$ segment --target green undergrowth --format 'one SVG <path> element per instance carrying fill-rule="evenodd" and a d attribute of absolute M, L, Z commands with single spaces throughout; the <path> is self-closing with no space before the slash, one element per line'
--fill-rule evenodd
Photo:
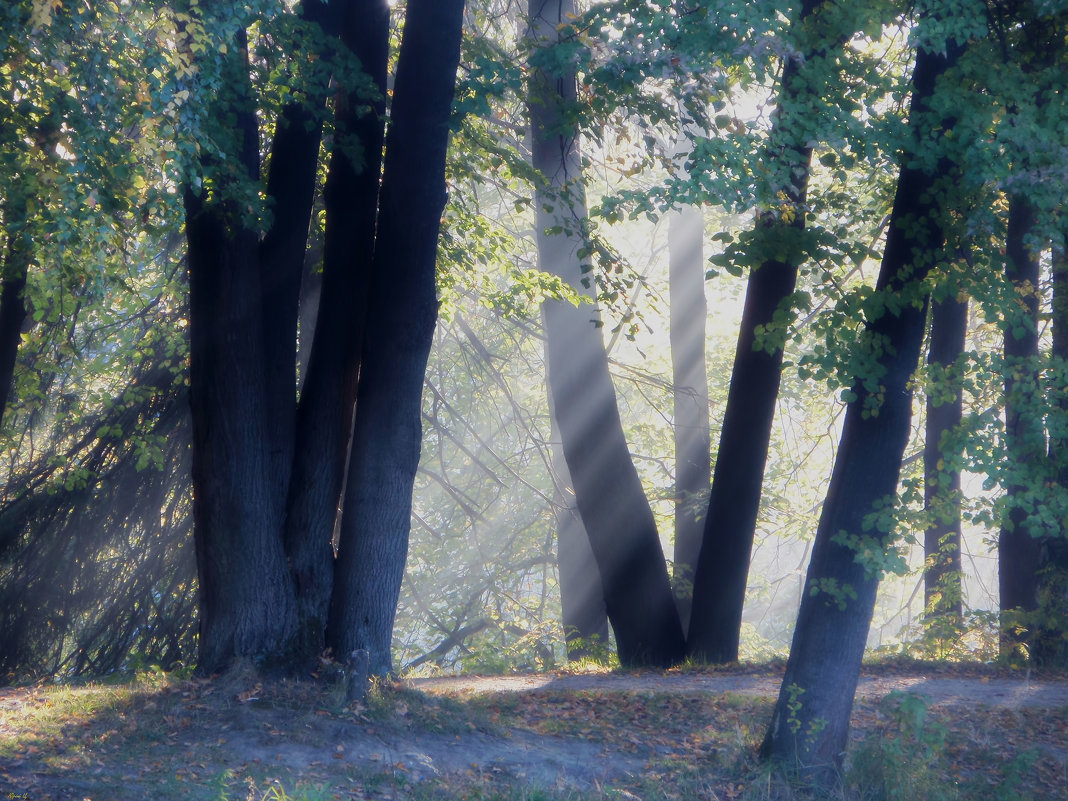
<path fill-rule="evenodd" d="M 0 690 L 0 798 L 180 801 L 320 801 L 324 799 L 434 801 L 794 801 L 809 799 L 866 801 L 1068 801 L 1068 709 L 992 709 L 977 703 L 930 708 L 916 696 L 891 694 L 880 702 L 859 702 L 854 711 L 853 740 L 839 788 L 821 795 L 792 784 L 754 758 L 775 699 L 731 694 L 598 690 L 432 694 L 391 683 L 373 684 L 363 704 L 346 705 L 342 685 L 323 682 L 268 681 L 247 670 L 208 680 L 150 672 L 120 683 L 53 684 Z M 557 766 L 537 772 L 537 760 Z"/>

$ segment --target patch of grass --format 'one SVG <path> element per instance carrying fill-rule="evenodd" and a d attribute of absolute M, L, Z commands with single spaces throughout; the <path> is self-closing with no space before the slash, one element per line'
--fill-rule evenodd
<path fill-rule="evenodd" d="M 739 695 L 637 691 L 542 691 L 523 693 L 433 695 L 395 683 L 375 684 L 362 706 L 346 705 L 342 687 L 324 682 L 271 681 L 240 670 L 210 681 L 179 679 L 155 672 L 122 683 L 62 685 L 0 690 L 0 793 L 139 801 L 326 801 L 669 801 L 797 801 L 819 797 L 790 784 L 755 759 L 770 714 L 772 699 Z M 1064 748 L 1068 709 L 1011 711 L 958 706 L 929 708 L 911 697 L 894 696 L 880 704 L 861 702 L 854 709 L 854 741 L 844 788 L 828 798 L 836 801 L 1068 801 Z M 531 760 L 570 758 L 566 774 L 553 766 L 536 774 L 522 760 L 528 752 Z M 499 757 L 519 753 L 519 760 L 495 761 L 482 752 L 492 745 Z"/>

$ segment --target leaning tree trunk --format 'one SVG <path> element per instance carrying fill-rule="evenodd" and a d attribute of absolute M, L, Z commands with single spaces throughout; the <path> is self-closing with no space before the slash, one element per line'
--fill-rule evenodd
<path fill-rule="evenodd" d="M 540 175 L 536 201 L 539 263 L 568 282 L 585 300 L 578 308 L 563 300 L 547 300 L 543 307 L 547 344 L 549 383 L 567 465 L 573 479 L 577 505 L 601 574 L 606 610 L 616 638 L 618 656 L 624 666 L 653 665 L 668 666 L 682 659 L 684 643 L 655 521 L 625 440 L 600 329 L 599 312 L 589 301 L 589 290 L 583 287 L 582 258 L 586 213 L 576 126 L 566 121 L 565 111 L 576 103 L 576 81 L 573 66 L 556 71 L 547 66 L 531 69 L 529 88 L 533 165 Z M 553 46 L 575 12 L 572 0 L 530 0 L 531 38 L 540 49 Z"/>
<path fill-rule="evenodd" d="M 607 654 L 609 631 L 602 584 L 596 561 L 576 502 L 573 484 L 560 441 L 558 427 L 550 392 L 549 400 L 552 447 L 551 459 L 554 476 L 554 512 L 557 534 L 557 565 L 561 602 L 561 617 L 568 659 L 600 658 Z"/>
<path fill-rule="evenodd" d="M 683 630 L 688 630 L 692 605 L 694 577 L 704 524 L 711 475 L 710 458 L 710 419 L 705 347 L 707 310 L 704 261 L 702 252 L 704 228 L 701 210 L 691 205 L 671 214 L 669 225 L 669 277 L 670 341 L 673 375 L 673 431 L 675 447 L 675 499 L 674 510 L 675 544 L 673 568 L 673 588 Z"/>
<path fill-rule="evenodd" d="M 794 293 L 800 256 L 787 260 L 768 259 L 752 270 L 749 279 L 715 465 L 695 577 L 692 618 L 688 629 L 687 654 L 705 661 L 723 663 L 737 660 L 743 607 L 768 450 L 778 394 L 783 357 L 781 344 L 757 346 L 757 330 L 775 330 L 775 315 Z M 811 112 L 815 90 L 807 77 L 805 66 L 820 54 L 810 52 L 807 59 L 791 58 L 784 64 L 775 128 L 768 158 L 782 178 L 773 189 L 787 199 L 792 216 L 764 216 L 754 233 L 758 240 L 797 237 L 805 225 L 805 208 L 812 147 L 807 141 L 798 142 L 793 131 L 805 129 L 798 121 Z M 797 25 L 804 26 L 817 7 L 815 0 L 805 0 Z M 838 49 L 840 42 L 825 42 L 825 47 Z"/>
<path fill-rule="evenodd" d="M 1015 193 L 1010 197 L 1008 226 L 1006 238 L 1006 278 L 1012 284 L 1015 307 L 1006 312 L 1004 342 L 1004 392 L 1007 460 L 1010 477 L 1006 488 L 1008 512 L 999 534 L 998 553 L 1002 651 L 1007 654 L 1030 642 L 1026 630 L 1032 624 L 1019 616 L 1037 609 L 1038 573 L 1041 561 L 1041 543 L 1038 532 L 1031 532 L 1027 497 L 1034 488 L 1036 468 L 1041 469 L 1047 451 L 1039 385 L 1039 356 L 1038 325 L 1040 268 L 1038 254 L 1030 250 L 1025 241 L 1035 226 L 1036 212 L 1026 197 Z"/>
<path fill-rule="evenodd" d="M 421 404 L 424 376 L 437 316 L 436 257 L 440 220 L 445 201 L 445 164 L 451 108 L 459 60 L 464 0 L 409 0 L 397 70 L 383 172 L 367 321 L 361 358 L 356 415 L 326 640 L 340 658 L 358 649 L 367 650 L 371 675 L 387 675 L 392 672 L 392 631 L 410 534 L 412 493 L 421 447 Z"/>
<path fill-rule="evenodd" d="M 321 295 L 312 347 L 296 417 L 296 442 L 287 506 L 285 541 L 297 594 L 299 627 L 295 658 L 304 663 L 312 662 L 325 647 L 325 631 L 333 583 L 334 553 L 332 542 L 350 445 L 374 245 L 384 131 L 386 80 L 388 55 L 389 7 L 385 0 L 344 0 L 337 23 L 343 44 L 356 56 L 379 90 L 379 98 L 364 97 L 358 89 L 344 86 L 335 97 L 334 143 L 324 189 L 326 220 Z M 354 161 L 353 152 L 363 153 L 362 161 Z"/>
<path fill-rule="evenodd" d="M 959 448 L 948 448 L 950 439 L 961 423 L 963 411 L 963 393 L 959 371 L 954 366 L 964 349 L 968 318 L 968 302 L 954 297 L 948 297 L 932 304 L 928 365 L 937 384 L 927 395 L 926 406 L 924 460 L 924 502 L 928 525 L 924 532 L 925 568 L 925 607 L 928 620 L 950 616 L 959 621 L 964 614 L 961 578 L 961 524 Z"/>
<path fill-rule="evenodd" d="M 895 495 L 903 453 L 910 433 L 912 394 L 910 381 L 919 359 L 927 311 L 925 276 L 943 249 L 942 211 L 937 200 L 939 181 L 948 179 L 949 167 L 944 158 L 932 173 L 911 165 L 904 156 L 876 290 L 888 300 L 881 315 L 870 320 L 865 328 L 874 366 L 872 374 L 855 376 L 841 440 L 816 536 L 785 675 L 761 753 L 819 785 L 831 786 L 839 775 L 847 740 L 850 714 L 878 586 L 881 562 L 893 532 L 880 529 L 869 519 L 876 505 Z M 930 112 L 936 81 L 959 57 L 960 47 L 949 41 L 943 54 L 919 49 L 914 70 L 910 122 L 916 148 L 936 123 L 951 128 L 950 121 L 933 119 Z"/>

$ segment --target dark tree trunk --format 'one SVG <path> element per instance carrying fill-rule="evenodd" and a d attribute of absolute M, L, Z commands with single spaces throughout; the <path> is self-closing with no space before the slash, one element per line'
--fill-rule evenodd
<path fill-rule="evenodd" d="M 284 650 L 295 627 L 294 597 L 281 541 L 281 505 L 272 481 L 266 413 L 260 270 L 257 233 L 241 225 L 242 214 L 233 200 L 224 196 L 231 187 L 218 175 L 217 192 L 210 198 L 187 189 L 185 197 L 190 293 L 190 394 L 193 423 L 194 534 L 199 582 L 200 634 L 198 668 L 207 674 L 224 668 L 235 658 L 272 659 Z M 219 100 L 236 119 L 233 163 L 245 170 L 242 180 L 258 181 L 258 132 L 248 92 L 247 57 L 242 36 L 234 45 L 228 71 L 228 96 Z"/>
<path fill-rule="evenodd" d="M 951 296 L 932 304 L 928 365 L 938 372 L 944 382 L 928 394 L 926 404 L 924 461 L 925 492 L 924 499 L 928 519 L 924 537 L 926 568 L 924 575 L 925 589 L 925 607 L 929 618 L 951 615 L 959 619 L 964 615 L 961 581 L 961 508 L 960 504 L 961 472 L 958 464 L 959 448 L 947 449 L 945 443 L 962 422 L 963 396 L 959 372 L 952 367 L 964 350 L 968 318 L 968 303 Z"/>
<path fill-rule="evenodd" d="M 380 197 L 376 244 L 369 294 L 376 301 L 369 306 L 360 369 L 356 416 L 326 642 L 342 657 L 359 648 L 368 651 L 371 675 L 387 675 L 392 671 L 391 646 L 394 615 L 406 558 L 411 519 L 411 496 L 421 448 L 421 403 L 424 375 L 437 317 L 436 256 L 440 219 L 445 202 L 445 160 L 449 134 L 449 120 L 459 58 L 464 4 L 461 0 L 409 0 L 398 64 Z"/>
<path fill-rule="evenodd" d="M 1055 501 L 1062 510 L 1068 501 L 1068 247 L 1068 238 L 1062 234 L 1053 244 L 1052 255 L 1053 292 L 1052 299 L 1052 334 L 1049 397 L 1049 438 L 1048 457 L 1053 480 L 1052 491 L 1058 493 Z M 1047 606 L 1044 624 L 1034 632 L 1031 645 L 1031 659 L 1038 667 L 1068 668 L 1068 639 L 1065 635 L 1065 623 L 1068 619 L 1068 526 L 1062 519 L 1061 530 L 1043 542 L 1042 567 L 1040 578 L 1040 601 Z"/>
<path fill-rule="evenodd" d="M 1008 514 L 999 534 L 998 553 L 1002 648 L 1007 654 L 1029 641 L 1029 636 L 1016 632 L 1020 612 L 1033 612 L 1037 607 L 1038 578 L 1042 546 L 1038 532 L 1031 532 L 1026 498 L 1035 480 L 1034 469 L 1043 462 L 1047 451 L 1039 385 L 1038 355 L 1039 258 L 1025 243 L 1036 223 L 1035 210 L 1024 195 L 1015 194 L 1010 197 L 1008 226 L 1006 238 L 1006 278 L 1012 285 L 1017 306 L 1006 314 L 1004 340 L 1004 371 L 1006 446 L 1010 475 L 1007 488 Z"/>
<path fill-rule="evenodd" d="M 278 118 L 269 156 L 266 191 L 271 217 L 270 226 L 260 243 L 259 252 L 262 289 L 262 336 L 265 365 L 265 399 L 268 418 L 269 454 L 274 491 L 280 499 L 286 497 L 293 458 L 296 393 L 296 337 L 300 292 L 316 181 L 322 126 L 322 109 L 326 99 L 325 91 L 319 97 L 311 93 L 306 102 L 286 104 Z M 330 32 L 326 4 L 320 0 L 303 0 L 298 11 L 302 19 L 322 25 L 326 33 Z M 293 53 L 293 58 L 307 58 L 311 53 Z"/>
<path fill-rule="evenodd" d="M 550 300 L 543 307 L 547 341 L 549 383 L 566 461 L 574 483 L 576 502 L 601 574 L 607 614 L 614 630 L 620 662 L 626 666 L 651 665 L 668 666 L 682 659 L 684 643 L 655 521 L 624 438 L 596 308 L 588 302 L 576 308 L 566 301 Z M 582 294 L 589 295 L 583 288 L 580 251 L 584 246 L 583 227 L 586 214 L 576 127 L 565 122 L 564 109 L 575 102 L 576 86 L 574 71 L 551 74 L 543 69 L 532 69 L 529 88 L 533 165 L 543 178 L 536 199 L 539 260 L 544 269 L 560 275 Z M 555 43 L 574 10 L 571 0 L 530 0 L 531 37 L 541 48 Z M 550 233 L 558 225 L 561 233 Z"/>
<path fill-rule="evenodd" d="M 758 328 L 775 328 L 774 316 L 795 290 L 798 261 L 767 260 L 750 273 L 730 384 L 695 577 L 692 617 L 688 632 L 687 652 L 700 660 L 721 663 L 738 659 L 740 629 L 750 560 L 760 502 L 764 472 L 780 382 L 783 352 L 781 347 L 757 349 L 756 334 Z M 811 112 L 813 90 L 805 76 L 804 61 L 798 57 L 785 62 L 774 131 L 779 144 L 767 156 L 788 179 L 783 181 L 785 194 L 795 215 L 792 219 L 766 218 L 758 223 L 756 237 L 784 238 L 804 228 L 811 146 L 793 141 L 797 118 Z M 817 6 L 810 0 L 804 2 L 797 25 L 804 25 Z"/>
<path fill-rule="evenodd" d="M 573 484 L 560 441 L 551 392 L 549 400 L 552 447 L 552 465 L 554 473 L 554 512 L 557 534 L 557 560 L 561 602 L 561 617 L 568 659 L 601 658 L 607 654 L 609 634 L 603 587 L 595 558 L 576 502 Z"/>
<path fill-rule="evenodd" d="M 385 0 L 346 0 L 340 21 L 342 42 L 355 54 L 382 94 L 377 100 L 360 96 L 354 88 L 341 91 L 336 99 L 334 145 L 324 191 L 326 218 L 322 291 L 313 344 L 297 413 L 296 430 L 297 443 L 288 497 L 285 542 L 297 594 L 299 623 L 298 659 L 309 663 L 323 650 L 333 577 L 333 537 L 351 436 L 375 232 L 384 126 L 389 17 L 389 8 Z M 363 152 L 362 162 L 354 162 L 352 153 Z"/>
<path fill-rule="evenodd" d="M 0 273 L 2 277 L 2 289 L 0 293 L 0 424 L 2 424 L 12 392 L 15 368 L 22 331 L 27 315 L 24 295 L 30 259 L 30 249 L 25 229 L 26 221 L 26 207 L 18 197 L 9 197 L 4 207 L 5 232 L 3 249 L 0 253 Z"/>
<path fill-rule="evenodd" d="M 711 477 L 709 404 L 705 349 L 707 306 L 705 291 L 705 268 L 703 256 L 703 216 L 699 208 L 687 207 L 671 215 L 669 226 L 669 275 L 670 339 L 673 374 L 673 391 L 675 458 L 675 543 L 673 573 L 673 588 L 683 630 L 688 629 L 692 605 L 694 576 L 700 547 Z"/>
<path fill-rule="evenodd" d="M 782 688 L 761 751 L 763 757 L 774 759 L 819 785 L 832 785 L 839 774 L 846 746 L 851 709 L 879 581 L 879 562 L 892 535 L 872 523 L 871 516 L 878 503 L 894 496 L 911 422 L 911 377 L 918 363 L 928 307 L 924 279 L 942 247 L 941 210 L 936 199 L 939 174 L 948 179 L 949 168 L 943 162 L 932 175 L 910 165 L 906 154 L 898 182 L 877 289 L 887 302 L 881 315 L 867 322 L 866 332 L 875 367 L 873 374 L 855 377 L 840 444 L 817 532 Z M 916 54 L 910 121 L 917 146 L 936 122 L 927 111 L 937 78 L 958 58 L 960 48 L 948 41 L 945 55 L 922 50 Z"/>

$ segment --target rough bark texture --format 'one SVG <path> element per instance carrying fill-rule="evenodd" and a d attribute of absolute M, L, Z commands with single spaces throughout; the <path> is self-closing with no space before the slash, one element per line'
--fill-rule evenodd
<path fill-rule="evenodd" d="M 673 588 L 683 630 L 688 629 L 692 604 L 694 576 L 701 543 L 711 475 L 709 402 L 705 349 L 707 307 L 703 250 L 704 220 L 699 208 L 687 207 L 672 214 L 669 223 L 669 277 L 670 339 L 673 375 L 673 430 L 675 449 L 675 544 L 673 570 Z"/>
<path fill-rule="evenodd" d="M 334 554 L 332 541 L 350 444 L 375 232 L 383 139 L 388 45 L 389 7 L 385 0 L 346 0 L 340 21 L 342 41 L 357 57 L 382 94 L 378 99 L 360 97 L 355 90 L 342 90 L 336 99 L 335 144 L 328 169 L 324 195 L 326 222 L 321 298 L 309 363 L 297 412 L 296 436 L 299 447 L 295 450 L 287 508 L 285 544 L 297 593 L 300 638 L 297 647 L 303 662 L 312 661 L 325 647 L 325 630 L 333 581 Z"/>
<path fill-rule="evenodd" d="M 950 388 L 942 388 L 937 395 L 928 394 L 926 405 L 924 459 L 925 493 L 925 510 L 929 516 L 928 527 L 924 533 L 924 544 L 927 567 L 924 574 L 925 590 L 925 607 L 929 617 L 949 614 L 961 618 L 963 614 L 963 602 L 961 585 L 961 509 L 960 502 L 961 474 L 956 462 L 957 452 L 945 449 L 945 439 L 962 423 L 963 395 L 958 375 L 952 371 L 945 373 L 946 379 L 953 381 L 951 398 L 945 397 Z M 951 368 L 964 349 L 968 318 L 968 303 L 954 298 L 947 298 L 932 305 L 928 366 L 945 371 Z"/>
<path fill-rule="evenodd" d="M 232 202 L 222 197 L 206 197 L 187 190 L 185 197 L 190 291 L 190 395 L 193 423 L 194 534 L 199 582 L 200 637 L 198 667 L 205 674 L 224 668 L 235 656 L 264 660 L 281 652 L 295 628 L 294 600 L 280 536 L 281 510 L 271 479 L 266 424 L 264 363 L 261 331 L 260 276 L 256 233 L 241 226 Z M 245 59 L 235 57 L 232 107 L 239 122 L 240 152 L 235 155 L 250 181 L 258 178 L 257 126 L 242 93 Z"/>
<path fill-rule="evenodd" d="M 614 630 L 620 662 L 625 666 L 674 664 L 683 657 L 683 636 L 653 515 L 624 437 L 595 306 L 587 302 L 576 308 L 566 301 L 555 300 L 544 303 L 549 382 L 565 457 L 574 485 L 577 505 L 601 574 L 607 613 Z M 585 205 L 576 128 L 565 120 L 564 109 L 575 100 L 576 84 L 574 70 L 551 74 L 542 69 L 533 69 L 529 84 L 533 165 L 544 178 L 536 199 L 539 260 L 543 268 L 563 277 L 582 294 L 590 294 L 582 285 L 581 258 Z M 530 0 L 531 35 L 539 46 L 552 46 L 574 12 L 571 0 Z"/>
<path fill-rule="evenodd" d="M 998 552 L 1000 607 L 1002 618 L 1002 648 L 1008 653 L 1028 641 L 1028 636 L 1015 633 L 1019 612 L 1033 612 L 1038 604 L 1038 572 L 1040 568 L 1042 544 L 1038 534 L 1030 529 L 1025 495 L 1030 491 L 1033 480 L 1028 474 L 1045 459 L 1046 447 L 1038 371 L 1038 320 L 1040 268 L 1038 254 L 1030 251 L 1025 241 L 1036 223 L 1035 210 L 1022 194 L 1010 197 L 1006 249 L 1006 278 L 1012 285 L 1017 306 L 1006 315 L 1004 341 L 1004 376 L 1007 461 L 1014 473 L 1006 490 L 1010 512 L 999 533 Z"/>
<path fill-rule="evenodd" d="M 709 662 L 737 661 L 742 613 L 768 449 L 779 389 L 783 354 L 782 349 L 756 349 L 757 327 L 773 328 L 774 315 L 795 290 L 798 262 L 769 259 L 750 272 L 715 467 L 695 578 L 692 618 L 688 630 L 687 652 L 691 656 Z M 805 77 L 804 59 L 793 58 L 784 65 L 779 105 L 775 121 L 777 147 L 767 155 L 789 179 L 784 182 L 783 192 L 796 216 L 792 219 L 766 218 L 758 223 L 757 237 L 788 237 L 804 227 L 811 146 L 794 141 L 798 116 L 810 113 L 813 89 Z M 803 3 L 798 25 L 804 25 L 817 6 L 811 1 Z"/>
<path fill-rule="evenodd" d="M 441 213 L 446 199 L 444 174 L 450 114 L 459 57 L 464 3 L 460 0 L 415 0 L 409 2 L 398 64 L 381 191 L 370 295 L 375 301 L 368 310 L 357 397 L 358 413 L 353 437 L 327 637 L 336 654 L 346 655 L 360 648 L 368 651 L 370 674 L 387 675 L 393 670 L 390 651 L 395 610 L 407 553 L 413 485 L 421 446 L 421 403 L 424 375 L 437 315 L 435 260 Z"/>
<path fill-rule="evenodd" d="M 852 704 L 879 581 L 879 563 L 890 534 L 873 527 L 869 518 L 878 503 L 894 495 L 911 421 L 911 376 L 918 363 L 927 313 L 927 297 L 921 284 L 942 246 L 941 211 L 934 198 L 937 176 L 906 165 L 900 172 L 877 288 L 888 300 L 883 313 L 866 324 L 866 334 L 878 366 L 874 375 L 856 376 L 834 467 L 817 532 L 785 675 L 762 751 L 763 757 L 774 759 L 816 784 L 832 786 L 840 772 L 846 745 Z M 914 70 L 911 123 L 917 143 L 934 122 L 923 113 L 934 91 L 935 81 L 959 57 L 959 48 L 948 42 L 946 55 L 919 50 Z"/>

